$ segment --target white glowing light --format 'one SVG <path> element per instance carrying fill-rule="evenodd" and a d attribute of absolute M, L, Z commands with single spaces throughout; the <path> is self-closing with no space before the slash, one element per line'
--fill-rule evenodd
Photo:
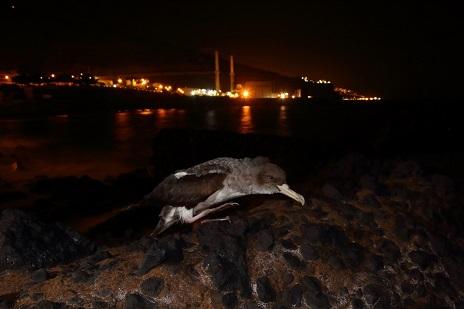
<path fill-rule="evenodd" d="M 191 95 L 194 96 L 217 96 L 219 95 L 218 91 L 210 89 L 194 89 L 191 91 Z"/>

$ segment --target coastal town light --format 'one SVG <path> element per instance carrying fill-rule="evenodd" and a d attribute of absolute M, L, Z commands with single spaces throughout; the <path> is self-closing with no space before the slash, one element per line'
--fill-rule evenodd
<path fill-rule="evenodd" d="M 249 90 L 245 90 L 242 92 L 242 96 L 245 98 L 247 98 L 251 95 L 250 94 Z"/>
<path fill-rule="evenodd" d="M 4 76 L 5 80 L 9 80 L 11 78 L 7 75 Z"/>
<path fill-rule="evenodd" d="M 120 78 L 118 78 L 117 82 L 120 84 L 124 81 Z"/>

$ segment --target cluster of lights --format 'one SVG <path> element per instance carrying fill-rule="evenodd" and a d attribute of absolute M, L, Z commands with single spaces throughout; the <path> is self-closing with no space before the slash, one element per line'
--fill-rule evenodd
<path fill-rule="evenodd" d="M 233 92 L 229 91 L 225 93 L 225 95 L 231 98 L 238 98 L 239 96 L 239 94 L 235 92 Z"/>
<path fill-rule="evenodd" d="M 219 95 L 218 91 L 211 89 L 194 89 L 190 91 L 191 96 L 217 96 Z"/>
<path fill-rule="evenodd" d="M 289 93 L 287 92 L 282 92 L 277 96 L 281 99 L 288 99 L 289 97 Z"/>
<path fill-rule="evenodd" d="M 315 81 L 308 79 L 308 77 L 306 76 L 301 77 L 301 79 L 307 83 L 312 82 L 310 83 L 325 84 L 330 84 L 333 82 L 326 80 L 322 80 L 322 79 Z"/>
<path fill-rule="evenodd" d="M 360 98 L 356 98 L 356 100 L 361 101 L 379 101 L 382 99 L 379 97 L 358 97 Z"/>

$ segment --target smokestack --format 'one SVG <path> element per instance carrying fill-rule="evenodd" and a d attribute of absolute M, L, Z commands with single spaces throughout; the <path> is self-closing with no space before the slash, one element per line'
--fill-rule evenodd
<path fill-rule="evenodd" d="M 235 84 L 234 86 L 235 80 L 234 63 L 234 58 L 232 54 L 230 57 L 230 90 L 232 93 L 235 89 Z"/>
<path fill-rule="evenodd" d="M 220 76 L 219 59 L 219 51 L 216 50 L 215 53 L 215 88 L 218 93 L 221 89 L 220 84 Z"/>

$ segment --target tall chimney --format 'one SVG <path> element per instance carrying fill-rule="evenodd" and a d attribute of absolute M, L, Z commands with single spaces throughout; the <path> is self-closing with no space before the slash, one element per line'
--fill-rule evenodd
<path fill-rule="evenodd" d="M 230 57 L 230 90 L 232 93 L 235 89 L 235 84 L 234 86 L 235 80 L 234 62 L 234 58 L 232 54 Z"/>
<path fill-rule="evenodd" d="M 215 88 L 218 93 L 221 89 L 220 84 L 220 76 L 219 59 L 219 51 L 216 50 L 215 53 Z"/>

